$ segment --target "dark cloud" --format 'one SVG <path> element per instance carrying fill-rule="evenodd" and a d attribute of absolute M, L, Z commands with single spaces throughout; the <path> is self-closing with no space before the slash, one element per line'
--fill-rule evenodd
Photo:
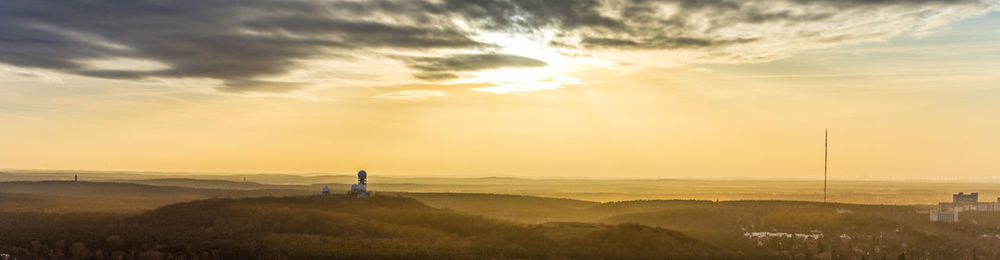
<path fill-rule="evenodd" d="M 460 0 L 446 0 L 444 6 L 447 11 L 456 13 L 471 20 L 478 25 L 488 29 L 512 31 L 530 31 L 546 27 L 554 27 L 566 30 L 571 30 L 581 28 L 595 28 L 618 29 L 625 27 L 622 21 L 604 15 L 600 13 L 601 1 L 594 0 Z"/>
<path fill-rule="evenodd" d="M 693 48 L 707 48 L 738 44 L 752 42 L 756 40 L 752 38 L 744 39 L 718 39 L 702 38 L 676 37 L 658 36 L 656 37 L 639 40 L 587 37 L 580 40 L 583 45 L 588 47 L 603 48 L 630 49 L 670 49 Z"/>
<path fill-rule="evenodd" d="M 618 23 L 624 25 L 621 30 L 609 31 L 584 31 L 579 43 L 581 47 L 643 49 L 712 48 L 751 43 L 762 39 L 755 37 L 736 37 L 719 35 L 720 30 L 737 28 L 741 26 L 770 23 L 780 26 L 795 25 L 803 23 L 828 21 L 833 24 L 841 24 L 845 22 L 836 20 L 836 15 L 875 8 L 889 7 L 898 12 L 904 12 L 918 7 L 958 5 L 977 5 L 983 2 L 972 0 L 790 0 L 785 1 L 777 0 L 626 0 L 615 2 L 619 5 L 615 10 Z M 824 37 L 793 40 L 828 42 Z M 870 38 L 871 34 L 867 32 L 857 35 L 859 39 Z M 849 33 L 840 37 L 850 39 L 853 35 Z M 746 31 L 747 35 L 761 32 L 759 31 Z M 776 6 L 787 9 L 774 10 Z M 556 43 L 567 44 L 564 40 Z"/>
<path fill-rule="evenodd" d="M 535 59 L 521 56 L 505 54 L 460 54 L 443 57 L 415 57 L 407 58 L 410 67 L 416 69 L 427 72 L 464 71 L 476 71 L 501 68 L 506 67 L 541 67 L 547 65 L 545 62 Z"/>
<path fill-rule="evenodd" d="M 946 7 L 985 7 L 994 3 L 975 0 L 440 0 L 293 1 L 251 0 L 238 1 L 216 0 L 130 1 L 108 0 L 70 1 L 45 0 L 2 0 L 0 4 L 0 62 L 16 66 L 48 69 L 102 78 L 133 79 L 152 77 L 204 78 L 223 80 L 226 91 L 277 91 L 298 89 L 302 84 L 264 81 L 259 78 L 282 75 L 301 67 L 304 60 L 385 54 L 401 51 L 411 52 L 441 50 L 485 53 L 489 54 L 415 58 L 392 54 L 417 71 L 416 78 L 431 80 L 459 78 L 458 72 L 512 67 L 543 66 L 544 62 L 525 57 L 490 53 L 497 49 L 491 43 L 478 41 L 477 35 L 485 31 L 519 34 L 536 34 L 543 31 L 555 31 L 559 38 L 552 41 L 558 48 L 603 49 L 696 49 L 714 57 L 742 57 L 747 53 L 724 53 L 724 49 L 752 43 L 781 40 L 799 44 L 828 44 L 890 36 L 903 29 L 847 30 L 824 34 L 828 27 L 799 28 L 802 23 L 840 24 L 854 15 L 864 19 L 872 9 L 899 13 L 884 19 L 920 19 Z M 113 58 L 151 60 L 167 67 L 142 71 L 88 67 L 84 61 Z M 775 28 L 796 38 L 779 38 L 754 28 Z"/>
<path fill-rule="evenodd" d="M 548 65 L 544 62 L 536 59 L 521 56 L 504 54 L 461 54 L 442 57 L 407 57 L 403 58 L 410 68 L 421 71 L 413 76 L 419 79 L 430 80 L 441 80 L 458 78 L 458 75 L 454 72 L 478 71 L 503 68 L 508 67 L 540 67 Z"/>
<path fill-rule="evenodd" d="M 418 24 L 443 15 L 438 6 L 419 1 L 372 1 L 350 2 L 274 1 L 253 0 L 236 2 L 208 0 L 150 1 L 79 1 L 12 0 L 0 2 L 0 62 L 17 66 L 50 69 L 89 76 L 120 79 L 132 79 L 150 77 L 188 77 L 222 79 L 226 90 L 244 89 L 248 91 L 290 89 L 272 84 L 260 85 L 254 78 L 284 74 L 298 67 L 300 61 L 319 57 L 348 56 L 366 49 L 408 49 L 412 50 L 470 48 L 487 46 L 470 38 L 471 34 L 457 28 L 451 23 Z M 125 58 L 149 60 L 164 64 L 169 68 L 148 71 L 89 68 L 82 60 Z M 376 16 L 386 16 L 406 24 L 362 20 Z"/>
<path fill-rule="evenodd" d="M 420 72 L 415 74 L 414 73 L 414 78 L 430 81 L 437 81 L 455 79 L 460 78 L 456 73 L 448 72 Z"/>
<path fill-rule="evenodd" d="M 328 19 L 313 17 L 281 17 L 276 18 L 256 20 L 245 23 L 246 27 L 253 30 L 274 33 L 287 33 L 312 36 L 319 35 L 326 39 L 334 39 L 339 45 L 329 47 L 345 48 L 382 47 L 411 48 L 465 48 L 485 45 L 470 39 L 465 33 L 453 28 L 424 28 L 416 26 L 402 25 L 391 25 L 375 22 Z"/>

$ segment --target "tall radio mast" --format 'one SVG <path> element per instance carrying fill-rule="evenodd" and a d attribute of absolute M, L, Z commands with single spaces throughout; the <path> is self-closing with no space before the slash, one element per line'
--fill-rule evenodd
<path fill-rule="evenodd" d="M 827 202 L 827 176 L 828 154 L 828 129 L 825 129 L 824 150 L 824 203 Z"/>

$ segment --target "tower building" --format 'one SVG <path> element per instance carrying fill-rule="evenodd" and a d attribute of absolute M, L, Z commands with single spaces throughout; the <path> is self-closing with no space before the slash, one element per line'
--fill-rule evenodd
<path fill-rule="evenodd" d="M 351 185 L 351 190 L 346 194 L 350 197 L 366 198 L 370 196 L 370 193 L 366 190 L 367 182 L 367 173 L 364 169 L 358 172 L 358 183 Z"/>

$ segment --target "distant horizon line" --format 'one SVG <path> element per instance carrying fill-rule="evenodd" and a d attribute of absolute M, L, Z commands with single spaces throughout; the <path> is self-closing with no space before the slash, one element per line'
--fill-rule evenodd
<path fill-rule="evenodd" d="M 472 174 L 457 176 L 453 174 L 431 174 L 411 173 L 407 174 L 393 173 L 380 173 L 374 176 L 397 178 L 439 178 L 462 179 L 504 178 L 517 179 L 533 179 L 540 180 L 544 179 L 579 180 L 718 180 L 785 181 L 823 181 L 823 178 L 794 177 L 763 177 L 729 176 L 701 177 L 690 176 L 656 177 L 652 176 L 644 177 L 589 176 L 538 175 L 530 176 L 511 174 Z M 0 168 L 0 173 L 25 173 L 29 174 L 36 173 L 111 173 L 156 176 L 171 175 L 181 178 L 194 175 L 230 176 L 279 175 L 307 177 L 330 176 L 354 176 L 353 172 L 342 173 L 326 172 L 301 172 L 297 173 L 283 172 L 242 172 L 220 171 L 166 171 L 144 170 L 99 170 L 65 169 L 17 168 Z M 951 183 L 974 182 L 995 182 L 1000 183 L 1000 177 L 992 178 L 953 178 L 947 179 L 917 178 L 881 177 L 867 177 L 863 178 L 830 178 L 831 181 L 896 181 L 919 182 L 942 182 Z"/>

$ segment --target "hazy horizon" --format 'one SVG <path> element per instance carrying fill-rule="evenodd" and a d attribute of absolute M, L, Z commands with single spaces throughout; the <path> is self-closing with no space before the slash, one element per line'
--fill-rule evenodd
<path fill-rule="evenodd" d="M 730 176 L 711 176 L 707 177 L 691 176 L 671 176 L 667 177 L 647 176 L 632 177 L 608 175 L 580 176 L 564 175 L 539 175 L 531 176 L 512 174 L 507 175 L 499 174 L 463 174 L 459 175 L 442 173 L 435 174 L 431 173 L 424 174 L 388 173 L 378 172 L 379 177 L 404 178 L 456 178 L 460 179 L 467 178 L 473 179 L 478 178 L 505 178 L 528 179 L 602 180 L 738 180 L 813 181 L 824 181 L 822 175 L 809 177 L 749 177 L 736 175 Z M 143 170 L 111 170 L 89 169 L 38 169 L 0 168 L 0 173 L 19 173 L 23 174 L 40 173 L 66 174 L 70 178 L 75 173 L 107 173 L 132 174 L 149 176 L 182 178 L 194 176 L 220 176 L 235 177 L 259 175 L 282 175 L 307 177 L 324 176 L 353 176 L 357 172 L 245 172 L 205 171 L 165 171 Z M 845 177 L 829 176 L 826 180 L 835 181 L 867 181 L 931 182 L 954 183 L 981 182 L 1000 182 L 1000 176 L 987 178 L 922 178 L 888 177 L 850 178 Z"/>

